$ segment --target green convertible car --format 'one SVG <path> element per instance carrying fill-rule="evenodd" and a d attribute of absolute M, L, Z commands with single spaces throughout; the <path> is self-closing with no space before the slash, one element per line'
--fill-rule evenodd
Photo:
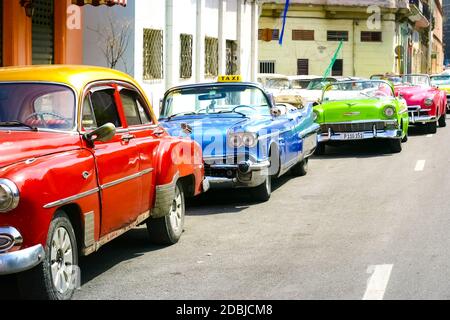
<path fill-rule="evenodd" d="M 407 104 L 403 99 L 395 97 L 394 89 L 390 83 L 380 80 L 360 80 L 332 83 L 324 87 L 321 100 L 314 108 L 316 122 L 322 127 L 316 154 L 320 155 L 325 153 L 326 144 L 337 142 L 373 139 L 385 139 L 389 145 L 392 153 L 402 152 L 402 142 L 407 142 L 409 121 Z"/>

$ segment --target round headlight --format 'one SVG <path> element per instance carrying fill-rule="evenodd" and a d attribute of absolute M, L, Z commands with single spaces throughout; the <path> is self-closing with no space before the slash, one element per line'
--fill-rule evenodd
<path fill-rule="evenodd" d="M 14 209 L 18 206 L 19 202 L 19 191 L 17 187 L 12 181 L 5 179 L 0 179 L 0 212 L 6 212 L 10 211 Z"/>
<path fill-rule="evenodd" d="M 247 133 L 243 135 L 242 140 L 243 144 L 247 147 L 254 147 L 256 144 L 257 140 L 255 135 L 251 133 Z"/>
<path fill-rule="evenodd" d="M 313 121 L 317 121 L 318 117 L 318 113 L 314 111 L 313 114 Z"/>
<path fill-rule="evenodd" d="M 389 106 L 385 108 L 384 111 L 385 116 L 389 117 L 390 118 L 394 116 L 395 114 L 395 108 L 390 106 Z"/>
<path fill-rule="evenodd" d="M 237 148 L 241 147 L 243 142 L 241 138 L 238 134 L 233 134 L 229 136 L 228 140 L 229 146 L 233 148 Z"/>
<path fill-rule="evenodd" d="M 425 106 L 429 107 L 433 105 L 433 98 L 426 98 L 424 102 Z"/>

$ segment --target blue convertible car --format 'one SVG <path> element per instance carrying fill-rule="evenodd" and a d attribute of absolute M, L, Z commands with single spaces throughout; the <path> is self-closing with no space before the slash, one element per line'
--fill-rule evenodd
<path fill-rule="evenodd" d="M 308 159 L 314 152 L 317 146 L 317 134 L 320 127 L 315 123 L 312 107 L 298 109 L 289 105 L 275 105 L 272 97 L 265 92 L 258 84 L 239 82 L 217 82 L 182 86 L 173 88 L 166 92 L 161 108 L 160 123 L 173 136 L 190 136 L 202 146 L 206 179 L 212 187 L 222 186 L 251 188 L 253 196 L 259 201 L 267 201 L 271 194 L 271 178 L 280 176 L 290 170 L 297 176 L 306 175 L 308 167 Z"/>

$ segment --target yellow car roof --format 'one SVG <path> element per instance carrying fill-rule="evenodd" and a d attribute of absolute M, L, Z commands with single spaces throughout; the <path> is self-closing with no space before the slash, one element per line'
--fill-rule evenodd
<path fill-rule="evenodd" d="M 130 82 L 135 85 L 137 85 L 136 81 L 131 77 L 126 74 L 119 71 L 101 67 L 78 65 L 34 65 L 36 66 L 13 67 L 6 67 L 0 68 L 0 82 L 23 81 L 27 81 L 50 82 L 66 84 L 71 86 L 80 93 L 86 85 L 91 82 L 101 80 L 113 80 Z"/>

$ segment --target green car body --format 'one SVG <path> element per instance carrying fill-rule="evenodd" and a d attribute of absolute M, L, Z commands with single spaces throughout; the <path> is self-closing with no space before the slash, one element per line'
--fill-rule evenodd
<path fill-rule="evenodd" d="M 391 146 L 392 152 L 401 152 L 401 143 L 406 141 L 408 132 L 409 122 L 408 109 L 406 103 L 403 99 L 395 97 L 394 90 L 391 84 L 383 81 L 392 91 L 392 96 L 370 97 L 359 99 L 345 99 L 345 92 L 341 91 L 344 95 L 337 100 L 328 101 L 324 100 L 325 93 L 332 85 L 325 87 L 320 104 L 314 107 L 316 121 L 321 127 L 321 133 L 319 136 L 319 145 L 317 153 L 320 154 L 324 152 L 325 148 L 325 144 L 337 141 L 366 140 L 371 139 L 384 139 L 388 140 Z M 385 111 L 389 108 L 389 112 Z"/>

